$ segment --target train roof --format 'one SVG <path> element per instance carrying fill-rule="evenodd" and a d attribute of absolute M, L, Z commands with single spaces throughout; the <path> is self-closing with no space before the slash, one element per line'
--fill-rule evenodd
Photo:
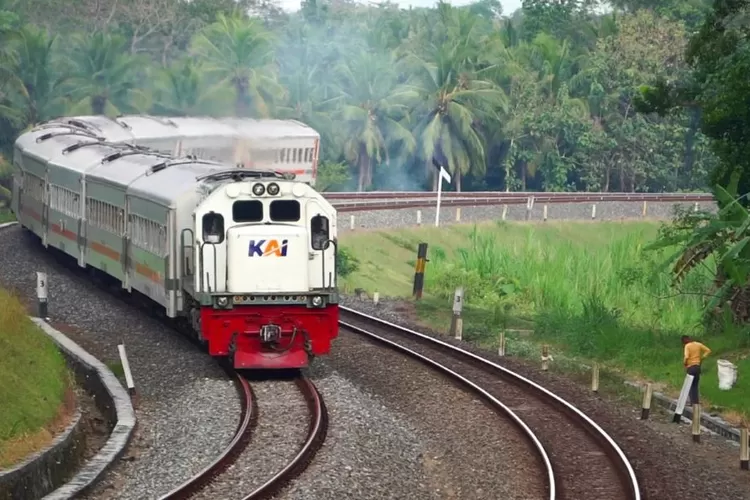
<path fill-rule="evenodd" d="M 125 126 L 116 120 L 103 115 L 90 115 L 88 116 L 64 117 L 56 118 L 40 125 L 43 126 L 48 123 L 60 123 L 86 130 L 103 138 L 109 141 L 116 142 L 133 142 L 134 137 L 131 131 Z"/>
<path fill-rule="evenodd" d="M 48 162 L 51 166 L 81 173 L 86 173 L 97 167 L 97 165 L 102 164 L 103 159 L 110 155 L 129 150 L 127 146 L 115 143 L 99 142 L 89 142 L 64 153 L 64 148 L 59 149 L 59 153 L 55 156 L 51 156 Z"/>
<path fill-rule="evenodd" d="M 127 186 L 148 172 L 154 167 L 172 159 L 168 156 L 155 154 L 150 152 L 140 152 L 136 150 L 124 150 L 125 155 L 105 162 L 100 155 L 100 163 L 88 171 L 86 175 L 88 179 L 96 179 L 102 182 L 111 183 Z"/>
<path fill-rule="evenodd" d="M 164 117 L 148 115 L 127 115 L 111 118 L 101 115 L 90 115 L 86 116 L 64 117 L 54 119 L 41 125 L 60 124 L 78 128 L 100 136 L 111 142 L 137 142 L 142 139 L 177 137 L 202 137 L 215 135 L 247 137 L 253 139 L 320 138 L 319 132 L 309 126 L 296 120 L 237 118 L 214 118 L 205 116 L 193 117 Z"/>
<path fill-rule="evenodd" d="M 137 178 L 128 186 L 128 194 L 140 197 L 163 205 L 170 208 L 175 208 L 175 201 L 188 191 L 194 191 L 199 184 L 197 177 L 226 169 L 227 167 L 218 163 L 183 160 L 177 160 L 172 164 L 161 170 Z"/>

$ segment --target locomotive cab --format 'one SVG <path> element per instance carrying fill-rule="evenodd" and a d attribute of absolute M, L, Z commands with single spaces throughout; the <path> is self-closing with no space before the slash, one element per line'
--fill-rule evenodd
<path fill-rule="evenodd" d="M 229 356 L 236 368 L 301 368 L 307 366 L 312 356 L 326 354 L 338 330 L 338 300 L 335 269 L 336 254 L 335 209 L 321 195 L 305 183 L 261 177 L 261 179 L 228 182 L 216 185 L 195 211 L 195 240 L 196 269 L 194 285 L 200 304 L 200 331 L 212 355 Z"/>

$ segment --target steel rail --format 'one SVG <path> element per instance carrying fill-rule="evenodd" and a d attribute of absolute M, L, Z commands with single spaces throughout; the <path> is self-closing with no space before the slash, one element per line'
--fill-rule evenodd
<path fill-rule="evenodd" d="M 710 201 L 714 198 L 710 193 L 639 193 L 617 192 L 516 192 L 494 191 L 473 191 L 463 192 L 445 191 L 441 193 L 444 199 L 453 198 L 485 198 L 489 197 L 518 198 L 565 197 L 595 197 L 602 200 L 612 197 L 628 196 L 635 199 L 651 200 L 655 199 L 678 200 L 697 197 L 701 200 Z M 376 191 L 374 192 L 323 192 L 324 197 L 329 200 L 371 200 L 415 198 L 434 198 L 438 194 L 433 191 Z"/>
<path fill-rule="evenodd" d="M 481 387 L 448 367 L 408 348 L 378 335 L 340 320 L 339 323 L 347 329 L 363 334 L 406 354 L 462 383 L 488 402 L 498 412 L 507 415 L 533 445 L 545 469 L 550 500 L 556 500 L 557 490 L 555 473 L 548 453 L 536 435 L 520 417 L 510 408 Z"/>
<path fill-rule="evenodd" d="M 203 489 L 233 463 L 246 446 L 249 440 L 249 435 L 251 431 L 251 423 L 255 415 L 253 394 L 248 381 L 236 372 L 235 381 L 243 403 L 241 417 L 233 439 L 213 462 L 189 479 L 160 498 L 160 500 L 173 500 L 189 498 Z"/>
<path fill-rule="evenodd" d="M 434 208 L 437 198 L 423 198 L 411 200 L 386 199 L 367 201 L 333 201 L 333 206 L 340 212 L 395 210 L 414 208 Z M 700 202 L 706 200 L 697 195 L 678 198 L 645 198 L 626 195 L 621 195 L 604 198 L 599 196 L 545 196 L 536 198 L 536 203 L 547 203 L 551 204 L 568 203 L 600 202 L 604 203 L 619 202 L 638 202 L 642 201 L 661 202 L 685 202 L 689 201 Z M 455 197 L 441 200 L 442 207 L 463 207 L 509 205 L 525 204 L 528 199 L 519 197 L 459 198 Z"/>
<path fill-rule="evenodd" d="M 305 396 L 312 417 L 310 421 L 307 438 L 300 450 L 290 462 L 280 471 L 253 492 L 243 498 L 243 500 L 258 500 L 262 498 L 268 498 L 279 491 L 292 479 L 303 470 L 313 458 L 324 441 L 327 434 L 328 424 L 328 412 L 322 397 L 313 382 L 306 377 L 301 377 L 295 380 L 298 386 Z"/>
<path fill-rule="evenodd" d="M 475 354 L 433 337 L 347 307 L 339 306 L 341 311 L 354 317 L 389 329 L 402 335 L 417 339 L 440 347 L 450 352 L 461 356 L 514 381 L 534 390 L 548 399 L 553 401 L 585 424 L 586 428 L 593 432 L 594 436 L 604 442 L 617 458 L 619 471 L 623 476 L 630 491 L 630 495 L 633 500 L 641 500 L 640 486 L 635 471 L 622 450 L 612 437 L 588 416 L 569 402 L 533 381 L 511 370 Z M 340 319 L 339 323 L 346 328 L 356 331 L 363 331 L 365 330 Z"/>

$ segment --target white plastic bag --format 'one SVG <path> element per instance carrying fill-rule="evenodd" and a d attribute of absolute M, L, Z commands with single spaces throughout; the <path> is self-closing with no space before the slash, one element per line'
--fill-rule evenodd
<path fill-rule="evenodd" d="M 737 379 L 737 367 L 732 363 L 726 360 L 719 359 L 717 363 L 719 384 L 719 390 L 731 390 Z"/>

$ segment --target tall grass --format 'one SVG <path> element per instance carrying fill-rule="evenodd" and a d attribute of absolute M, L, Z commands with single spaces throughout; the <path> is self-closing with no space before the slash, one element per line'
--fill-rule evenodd
<path fill-rule="evenodd" d="M 694 293 L 679 294 L 671 288 L 669 274 L 657 271 L 666 253 L 646 253 L 642 247 L 654 238 L 657 228 L 649 224 L 610 225 L 594 227 L 586 224 L 564 224 L 537 228 L 527 226 L 525 230 L 502 223 L 493 231 L 473 229 L 467 244 L 455 250 L 455 258 L 450 259 L 442 249 L 432 254 L 431 271 L 426 278 L 429 289 L 443 298 L 450 297 L 457 286 L 464 286 L 467 304 L 495 310 L 500 317 L 508 313 L 534 322 L 535 333 L 539 336 L 564 345 L 575 353 L 595 358 L 635 361 L 653 355 L 658 346 L 680 349 L 675 339 L 682 334 L 700 332 L 704 296 L 700 291 L 708 291 L 711 284 L 710 270 L 692 275 L 684 287 Z"/>

